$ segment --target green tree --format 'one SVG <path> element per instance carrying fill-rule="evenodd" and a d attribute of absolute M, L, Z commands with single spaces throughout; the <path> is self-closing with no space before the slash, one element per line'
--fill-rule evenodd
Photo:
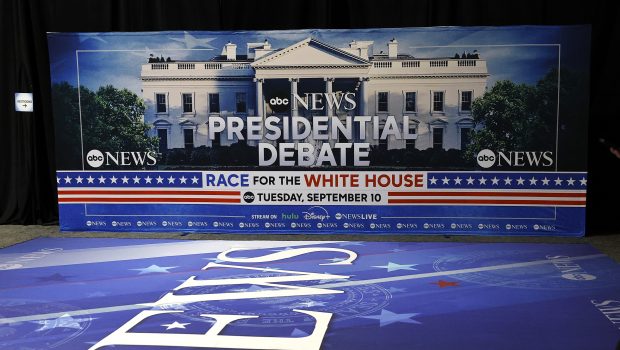
<path fill-rule="evenodd" d="M 79 93 L 79 104 L 77 88 L 66 83 L 54 84 L 52 88 L 54 112 L 56 120 L 56 135 L 59 159 L 58 166 L 63 169 L 81 168 L 81 141 L 85 153 L 92 149 L 96 149 L 106 152 L 135 151 L 145 152 L 157 150 L 158 138 L 146 135 L 151 127 L 142 120 L 145 109 L 145 104 L 137 95 L 126 89 L 117 89 L 110 85 L 101 87 L 95 92 L 85 87 L 81 87 Z M 81 108 L 81 134 L 84 140 L 80 140 L 80 106 Z"/>
<path fill-rule="evenodd" d="M 82 108 L 85 114 L 90 115 L 94 114 L 95 102 L 94 104 L 95 94 L 86 88 L 81 88 L 81 93 L 79 97 L 77 88 L 66 82 L 53 84 L 52 89 L 52 102 L 55 131 L 56 157 L 56 163 L 57 169 L 81 169 L 82 165 L 81 154 L 82 150 L 80 110 L 79 100 L 83 101 Z"/>
<path fill-rule="evenodd" d="M 474 101 L 472 107 L 472 115 L 476 126 L 481 126 L 482 128 L 472 132 L 471 142 L 464 153 L 465 159 L 472 159 L 482 149 L 490 149 L 496 151 L 544 151 L 554 149 L 555 140 L 557 107 L 557 70 L 552 70 L 534 86 L 519 84 L 506 80 L 499 81 L 481 97 Z"/>

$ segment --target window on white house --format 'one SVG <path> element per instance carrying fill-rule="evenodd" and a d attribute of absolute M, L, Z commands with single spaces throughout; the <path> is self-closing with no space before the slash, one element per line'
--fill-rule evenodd
<path fill-rule="evenodd" d="M 406 149 L 414 149 L 416 144 L 416 139 L 406 139 Z M 417 126 L 415 125 L 409 125 L 409 134 L 414 135 L 412 134 L 417 134 Z"/>
<path fill-rule="evenodd" d="M 239 113 L 245 113 L 247 112 L 246 99 L 246 93 L 244 92 L 237 92 L 236 95 L 236 112 Z"/>
<path fill-rule="evenodd" d="M 417 100 L 416 92 L 406 92 L 405 95 L 405 112 L 416 112 L 416 98 Z"/>
<path fill-rule="evenodd" d="M 433 128 L 433 134 L 432 132 L 433 138 L 433 149 L 443 149 L 443 135 L 444 129 L 441 127 L 435 127 L 437 128 Z"/>
<path fill-rule="evenodd" d="M 219 94 L 217 93 L 210 93 L 208 97 L 209 97 L 209 112 L 212 113 L 220 113 L 220 107 Z"/>
<path fill-rule="evenodd" d="M 166 113 L 167 111 L 166 94 L 161 93 L 157 93 L 159 94 L 156 94 L 156 109 L 157 113 Z"/>
<path fill-rule="evenodd" d="M 163 153 L 167 151 L 168 149 L 168 135 L 167 129 L 157 129 L 157 135 L 159 139 L 159 153 Z"/>
<path fill-rule="evenodd" d="M 472 103 L 472 91 L 462 91 L 461 94 L 461 111 L 463 111 L 467 112 L 471 111 Z"/>
<path fill-rule="evenodd" d="M 378 92 L 377 96 L 378 102 L 378 106 L 377 108 L 378 112 L 387 112 L 388 110 L 388 92 Z"/>
<path fill-rule="evenodd" d="M 183 109 L 183 113 L 189 113 L 193 112 L 193 95 L 190 93 L 186 93 L 182 94 Z"/>
<path fill-rule="evenodd" d="M 193 149 L 194 147 L 194 133 L 192 129 L 183 129 L 184 135 L 184 145 L 185 149 Z"/>
<path fill-rule="evenodd" d="M 444 92 L 442 91 L 434 91 L 433 94 L 433 112 L 443 112 L 444 110 Z"/>

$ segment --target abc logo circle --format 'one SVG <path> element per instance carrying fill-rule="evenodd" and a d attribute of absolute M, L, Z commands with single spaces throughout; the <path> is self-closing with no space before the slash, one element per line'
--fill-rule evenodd
<path fill-rule="evenodd" d="M 456 229 L 456 224 L 454 223 L 452 223 L 450 227 L 452 228 L 450 229 Z"/>
<path fill-rule="evenodd" d="M 400 229 L 404 226 L 400 223 L 397 223 L 397 228 Z"/>
<path fill-rule="evenodd" d="M 245 194 L 244 192 L 243 198 L 246 203 L 252 203 L 255 199 L 255 195 L 251 192 L 246 192 Z"/>
<path fill-rule="evenodd" d="M 336 219 L 339 220 L 342 218 L 342 214 L 340 213 L 336 213 L 335 216 Z"/>
<path fill-rule="evenodd" d="M 94 167 L 92 168 L 97 168 L 103 165 L 104 160 L 104 156 L 102 152 L 98 150 L 94 149 L 88 152 L 86 156 L 86 160 L 89 166 Z"/>
<path fill-rule="evenodd" d="M 479 166 L 483 168 L 488 168 L 492 167 L 495 163 L 496 160 L 496 156 L 494 152 L 488 149 L 483 149 L 477 154 L 476 159 Z"/>
<path fill-rule="evenodd" d="M 349 224 L 348 223 L 344 223 L 343 226 L 344 228 L 348 228 L 349 226 Z"/>
<path fill-rule="evenodd" d="M 286 98 L 274 97 L 269 100 L 269 104 L 273 106 L 278 106 L 287 105 L 289 104 L 289 100 Z"/>

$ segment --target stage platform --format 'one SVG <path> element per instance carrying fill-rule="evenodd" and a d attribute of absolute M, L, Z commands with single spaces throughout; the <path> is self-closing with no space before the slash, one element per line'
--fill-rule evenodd
<path fill-rule="evenodd" d="M 612 260 L 587 244 L 358 242 L 347 241 L 215 241 L 91 238 L 40 238 L 0 250 L 0 349 L 28 350 L 43 349 L 327 349 L 615 349 L 620 337 L 620 266 Z"/>

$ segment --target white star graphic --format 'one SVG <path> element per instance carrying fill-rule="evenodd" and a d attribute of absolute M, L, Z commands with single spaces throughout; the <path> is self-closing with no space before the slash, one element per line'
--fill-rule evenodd
<path fill-rule="evenodd" d="M 58 185 L 60 182 L 60 178 L 58 177 L 56 177 L 57 183 Z"/>
<path fill-rule="evenodd" d="M 153 273 L 171 273 L 167 270 L 169 269 L 173 269 L 179 266 L 163 267 L 156 265 L 152 265 L 150 266 L 145 268 L 141 268 L 131 269 L 129 270 L 140 271 L 140 275 L 144 274 Z"/>
<path fill-rule="evenodd" d="M 586 186 L 587 184 L 587 180 L 584 178 L 580 179 L 579 181 L 582 186 Z"/>
<path fill-rule="evenodd" d="M 371 267 L 382 268 L 386 268 L 388 273 L 389 272 L 401 270 L 418 270 L 412 267 L 419 265 L 417 264 L 400 264 L 389 262 L 388 263 L 387 265 L 377 266 L 373 266 Z"/>
<path fill-rule="evenodd" d="M 298 303 L 297 305 L 300 306 L 306 307 L 321 306 L 325 306 L 326 304 L 326 302 L 320 302 L 309 300 L 307 301 Z"/>
<path fill-rule="evenodd" d="M 457 185 L 461 185 L 462 180 L 461 178 L 457 176 L 454 180 L 455 184 Z"/>
<path fill-rule="evenodd" d="M 159 176 L 156 178 L 157 182 L 158 183 L 163 183 L 163 178 L 160 176 Z"/>
<path fill-rule="evenodd" d="M 447 177 L 446 175 L 442 180 L 443 184 L 447 185 L 448 183 L 449 185 L 449 181 L 450 181 Z"/>
<path fill-rule="evenodd" d="M 433 177 L 429 179 L 430 183 L 433 185 L 435 185 L 436 184 L 438 179 L 436 179 L 433 175 Z"/>
<path fill-rule="evenodd" d="M 482 185 L 486 185 L 486 181 L 487 181 L 484 177 L 483 175 L 479 180 L 481 186 Z"/>
<path fill-rule="evenodd" d="M 475 180 L 476 179 L 473 179 L 470 175 L 470 177 L 466 179 L 467 183 L 467 185 L 473 185 Z"/>
<path fill-rule="evenodd" d="M 111 182 L 112 183 L 116 184 L 117 183 L 117 179 L 114 175 L 110 178 Z"/>
<path fill-rule="evenodd" d="M 187 49 L 191 49 L 200 47 L 208 49 L 214 49 L 214 47 L 208 43 L 212 41 L 216 38 L 208 38 L 200 39 L 194 36 L 187 32 L 184 32 L 184 36 L 183 39 L 177 38 L 168 38 L 171 40 L 179 42 L 185 44 Z"/>
<path fill-rule="evenodd" d="M 492 185 L 498 185 L 499 183 L 499 179 L 496 177 L 494 177 L 490 180 L 492 181 Z"/>
<path fill-rule="evenodd" d="M 536 185 L 538 180 L 534 177 L 533 177 L 529 180 L 530 184 L 531 185 Z"/>
<path fill-rule="evenodd" d="M 545 177 L 541 180 L 543 185 L 548 185 L 550 181 L 550 180 Z"/>
<path fill-rule="evenodd" d="M 138 184 L 140 182 L 141 178 L 140 179 L 137 175 L 133 178 L 134 184 Z"/>
<path fill-rule="evenodd" d="M 567 181 L 567 182 L 569 186 L 573 186 L 575 182 L 575 180 L 570 177 Z"/>
<path fill-rule="evenodd" d="M 106 183 L 105 182 L 106 178 L 102 176 L 101 175 L 98 179 L 100 184 Z"/>
<path fill-rule="evenodd" d="M 66 184 L 72 183 L 71 182 L 72 178 L 71 178 L 67 175 L 64 179 Z"/>
<path fill-rule="evenodd" d="M 83 178 L 82 177 L 78 175 L 78 176 L 79 177 L 75 178 L 77 183 L 81 184 L 83 182 Z"/>
<path fill-rule="evenodd" d="M 199 179 L 195 176 L 191 178 L 192 182 L 192 184 L 197 184 Z"/>
<path fill-rule="evenodd" d="M 512 179 L 509 177 L 507 177 L 504 179 L 505 185 L 511 185 L 512 183 Z"/>
<path fill-rule="evenodd" d="M 163 327 L 167 327 L 166 330 L 174 329 L 176 328 L 181 329 L 185 329 L 185 326 L 189 325 L 191 323 L 180 323 L 176 321 L 172 322 L 174 323 L 168 324 L 164 324 L 160 325 Z"/>
<path fill-rule="evenodd" d="M 383 327 L 398 322 L 414 324 L 421 324 L 421 322 L 411 319 L 420 313 L 407 313 L 399 314 L 383 309 L 380 315 L 370 316 L 361 316 L 362 318 L 375 319 L 380 321 L 380 327 Z"/>
<path fill-rule="evenodd" d="M 60 317 L 55 319 L 42 320 L 33 322 L 41 325 L 41 328 L 34 330 L 37 332 L 59 328 L 69 328 L 73 329 L 82 330 L 83 328 L 79 323 L 84 322 L 91 320 L 88 318 L 72 318 L 69 314 L 65 314 Z"/>
<path fill-rule="evenodd" d="M 554 180 L 555 184 L 559 186 L 562 184 L 563 180 L 558 177 L 558 178 Z"/>
<path fill-rule="evenodd" d="M 521 177 L 520 176 L 517 180 L 517 185 L 524 185 L 524 181 L 526 180 Z"/>
<path fill-rule="evenodd" d="M 186 179 L 183 175 L 180 179 L 181 184 L 186 184 L 187 178 Z"/>
<path fill-rule="evenodd" d="M 121 178 L 121 179 L 124 184 L 128 184 L 129 178 L 127 176 L 123 176 L 123 178 Z"/>
<path fill-rule="evenodd" d="M 171 184 L 173 184 L 175 180 L 176 179 L 172 176 L 171 175 L 168 179 L 168 183 Z"/>
<path fill-rule="evenodd" d="M 145 181 L 147 184 L 151 184 L 152 180 L 153 179 L 149 176 L 148 175 L 145 179 Z"/>
<path fill-rule="evenodd" d="M 86 179 L 89 184 L 94 182 L 94 178 L 93 177 L 89 175 L 90 176 Z"/>

